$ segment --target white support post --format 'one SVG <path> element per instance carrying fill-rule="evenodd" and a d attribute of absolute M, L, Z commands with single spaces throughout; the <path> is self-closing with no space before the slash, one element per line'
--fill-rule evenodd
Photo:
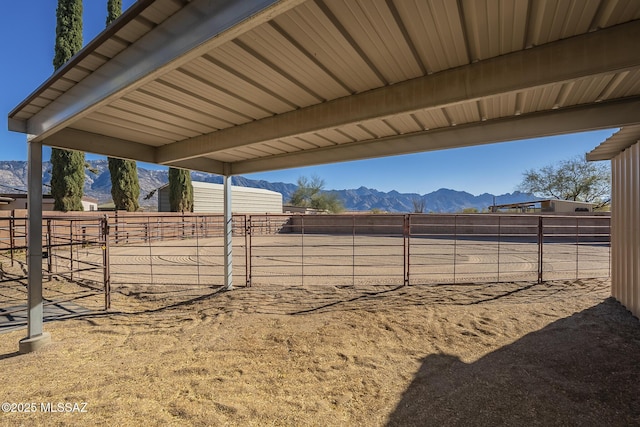
<path fill-rule="evenodd" d="M 28 280 L 27 337 L 19 341 L 19 353 L 26 353 L 34 351 L 47 344 L 51 341 L 50 333 L 43 332 L 43 307 L 42 284 L 42 256 L 43 252 L 42 245 L 42 144 L 38 142 L 28 142 L 28 247 L 27 251 L 28 263 Z"/>
<path fill-rule="evenodd" d="M 233 280 L 232 267 L 233 255 L 232 251 L 233 247 L 232 235 L 233 229 L 232 202 L 232 194 L 231 187 L 232 177 L 225 174 L 224 177 L 224 240 L 224 290 L 231 290 L 233 287 Z"/>

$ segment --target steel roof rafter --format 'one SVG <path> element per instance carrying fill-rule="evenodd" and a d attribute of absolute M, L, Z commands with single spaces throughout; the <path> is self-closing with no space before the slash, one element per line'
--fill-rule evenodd
<path fill-rule="evenodd" d="M 229 128 L 166 145 L 158 148 L 156 162 L 161 163 L 212 154 L 245 145 L 339 127 L 343 125 L 433 108 L 442 108 L 460 103 L 508 93 L 517 93 L 526 90 L 595 75 L 619 72 L 640 67 L 640 50 L 629 51 L 624 42 L 630 40 L 640 40 L 640 20 L 524 50 L 364 92 Z M 601 61 L 592 61 L 593 57 L 601 58 Z M 583 55 L 588 50 L 591 54 Z"/>

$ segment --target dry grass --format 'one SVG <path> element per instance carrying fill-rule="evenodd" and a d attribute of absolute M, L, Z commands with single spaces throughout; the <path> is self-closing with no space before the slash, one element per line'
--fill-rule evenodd
<path fill-rule="evenodd" d="M 54 342 L 36 354 L 18 355 L 16 349 L 24 330 L 2 334 L 0 342 L 0 393 L 4 402 L 87 402 L 86 413 L 0 414 L 1 425 L 456 425 L 640 425 L 640 323 L 610 298 L 608 281 L 588 280 L 566 282 L 417 286 L 297 287 L 257 286 L 217 294 L 210 288 L 190 301 L 113 295 L 115 311 L 45 324 Z M 60 292 L 73 285 L 58 284 Z"/>

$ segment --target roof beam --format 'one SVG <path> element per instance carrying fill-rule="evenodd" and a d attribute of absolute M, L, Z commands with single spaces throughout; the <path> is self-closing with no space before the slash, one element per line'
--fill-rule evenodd
<path fill-rule="evenodd" d="M 172 167 L 215 174 L 220 175 L 228 174 L 229 167 L 228 164 L 217 160 L 204 158 L 196 158 L 170 163 L 166 165 Z"/>
<path fill-rule="evenodd" d="M 76 129 L 66 128 L 42 140 L 42 144 L 53 147 L 88 152 L 107 156 L 140 161 L 150 163 L 154 163 L 155 153 L 154 147 L 126 140 Z"/>
<path fill-rule="evenodd" d="M 615 128 L 640 122 L 640 97 L 543 112 L 534 113 L 502 119 L 444 128 L 375 140 L 351 143 L 294 153 L 273 156 L 260 159 L 243 161 L 232 164 L 232 174 L 235 175 L 289 168 L 293 165 L 299 167 L 395 155 L 408 154 L 444 149 L 542 137 L 600 129 Z"/>
<path fill-rule="evenodd" d="M 53 147 L 88 152 L 113 157 L 140 161 L 148 163 L 154 163 L 155 153 L 154 147 L 122 139 L 70 128 L 66 128 L 43 140 L 43 144 Z M 224 163 L 216 160 L 204 158 L 191 159 L 167 163 L 167 166 L 223 175 L 229 169 Z M 87 147 L 88 140 L 91 145 Z"/>
<path fill-rule="evenodd" d="M 182 9 L 93 73 L 78 83 L 27 121 L 26 130 L 37 141 L 41 141 L 54 133 L 141 86 L 228 41 L 233 39 L 295 6 L 304 0 L 223 0 L 219 1 L 193 0 Z M 14 120 L 9 122 L 10 130 L 24 132 L 25 127 Z"/>
<path fill-rule="evenodd" d="M 640 20 L 493 58 L 385 87 L 319 104 L 159 147 L 156 162 L 162 163 L 206 155 L 225 150 L 264 141 L 273 140 L 341 126 L 350 123 L 358 123 L 366 120 L 430 108 L 441 107 L 471 100 L 524 90 L 593 75 L 615 72 L 640 67 L 640 50 L 635 47 L 635 40 L 640 40 Z"/>

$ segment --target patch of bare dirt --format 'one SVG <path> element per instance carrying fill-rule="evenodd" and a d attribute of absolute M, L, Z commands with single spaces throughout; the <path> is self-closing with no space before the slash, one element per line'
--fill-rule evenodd
<path fill-rule="evenodd" d="M 188 300 L 113 294 L 113 311 L 47 323 L 44 329 L 52 334 L 53 343 L 36 353 L 19 355 L 16 350 L 25 330 L 0 335 L 0 394 L 2 402 L 27 403 L 86 403 L 86 413 L 0 413 L 1 425 L 370 425 L 640 425 L 640 322 L 609 297 L 608 280 L 571 281 L 429 286 L 326 286 L 287 288 L 265 285 L 220 292 L 210 289 Z"/>

